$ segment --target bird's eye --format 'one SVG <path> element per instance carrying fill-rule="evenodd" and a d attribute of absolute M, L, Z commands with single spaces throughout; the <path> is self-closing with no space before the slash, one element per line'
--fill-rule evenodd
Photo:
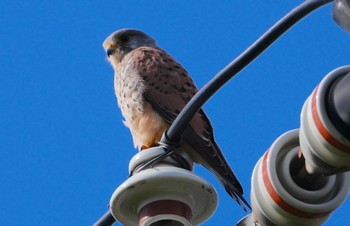
<path fill-rule="evenodd" d="M 126 35 L 123 35 L 119 37 L 119 41 L 122 43 L 124 43 L 128 41 L 129 39 L 130 38 Z"/>

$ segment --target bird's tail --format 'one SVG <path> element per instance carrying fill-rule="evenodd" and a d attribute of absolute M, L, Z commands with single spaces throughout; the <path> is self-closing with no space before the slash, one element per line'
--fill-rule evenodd
<path fill-rule="evenodd" d="M 212 140 L 212 144 L 211 149 L 215 150 L 217 163 L 216 164 L 212 164 L 208 168 L 212 170 L 221 183 L 224 187 L 226 191 L 242 208 L 245 212 L 248 212 L 247 206 L 251 211 L 251 207 L 248 201 L 244 198 L 243 193 L 243 189 L 239 181 L 235 175 L 235 174 L 226 160 L 223 154 L 218 146 L 214 140 Z"/>
<path fill-rule="evenodd" d="M 251 207 L 247 200 L 244 197 L 242 193 L 236 190 L 235 186 L 232 186 L 232 184 L 229 184 L 224 182 L 220 179 L 223 184 L 225 188 L 225 189 L 230 196 L 240 205 L 245 212 L 248 212 L 248 209 L 245 207 L 248 207 L 251 211 Z"/>
<path fill-rule="evenodd" d="M 216 166 L 211 165 L 212 170 L 221 183 L 224 187 L 226 191 L 242 208 L 245 212 L 248 212 L 247 206 L 251 211 L 251 207 L 248 201 L 244 198 L 243 193 L 243 189 L 239 181 L 235 175 L 235 174 L 226 160 L 224 156 L 219 147 L 214 140 L 211 141 L 212 145 L 211 147 L 216 153 L 216 161 L 220 164 L 213 164 Z"/>
<path fill-rule="evenodd" d="M 251 208 L 247 200 L 243 196 L 243 189 L 230 166 L 226 160 L 223 154 L 214 139 L 212 133 L 210 133 L 210 139 L 204 139 L 195 132 L 192 127 L 187 127 L 184 133 L 184 141 L 190 148 L 186 148 L 189 152 L 194 161 L 201 164 L 214 173 L 221 183 L 225 188 L 227 192 L 247 213 L 248 211 L 246 207 Z"/>

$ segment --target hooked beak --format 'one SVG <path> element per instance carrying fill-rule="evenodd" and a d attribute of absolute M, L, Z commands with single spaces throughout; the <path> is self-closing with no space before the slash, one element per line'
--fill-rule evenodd
<path fill-rule="evenodd" d="M 108 48 L 106 52 L 107 54 L 108 59 L 110 56 L 111 55 L 115 53 L 116 49 L 114 48 Z"/>

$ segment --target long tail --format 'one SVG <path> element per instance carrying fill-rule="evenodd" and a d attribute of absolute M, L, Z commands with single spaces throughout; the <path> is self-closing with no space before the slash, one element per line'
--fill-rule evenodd
<path fill-rule="evenodd" d="M 240 205 L 245 212 L 248 212 L 248 209 L 245 207 L 248 207 L 251 211 L 251 207 L 247 200 L 244 198 L 243 194 L 235 191 L 236 190 L 231 184 L 228 184 L 224 185 L 225 189 L 230 196 Z"/>
<path fill-rule="evenodd" d="M 201 164 L 214 173 L 219 180 L 225 188 L 228 194 L 241 206 L 244 211 L 248 212 L 247 207 L 251 210 L 251 207 L 247 200 L 243 196 L 243 189 L 231 168 L 227 162 L 220 149 L 213 138 L 208 140 L 201 139 L 195 132 L 192 127 L 187 127 L 184 133 L 183 137 L 185 142 L 190 146 L 192 150 L 192 154 L 195 158 L 194 159 L 196 162 Z"/>

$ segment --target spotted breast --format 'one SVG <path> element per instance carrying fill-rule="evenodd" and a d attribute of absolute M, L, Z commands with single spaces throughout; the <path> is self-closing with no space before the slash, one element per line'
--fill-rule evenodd
<path fill-rule="evenodd" d="M 142 150 L 150 147 L 159 141 L 162 135 L 169 125 L 162 117 L 153 110 L 151 105 L 145 100 L 143 94 L 147 88 L 144 83 L 143 79 L 136 68 L 136 64 L 134 55 L 137 54 L 141 56 L 135 59 L 143 60 L 142 59 L 142 50 L 135 50 L 126 55 L 122 60 L 123 62 L 119 64 L 116 68 L 114 82 L 115 91 L 120 109 L 125 119 L 124 124 L 130 129 L 133 138 L 134 146 Z"/>

